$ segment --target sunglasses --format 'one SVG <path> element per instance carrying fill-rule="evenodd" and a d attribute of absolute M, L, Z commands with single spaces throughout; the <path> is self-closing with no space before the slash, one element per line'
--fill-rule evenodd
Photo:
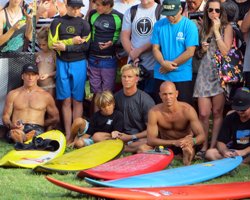
<path fill-rule="evenodd" d="M 221 11 L 221 10 L 217 8 L 213 9 L 215 8 L 208 8 L 208 12 L 210 13 L 214 11 L 217 13 L 220 13 Z"/>

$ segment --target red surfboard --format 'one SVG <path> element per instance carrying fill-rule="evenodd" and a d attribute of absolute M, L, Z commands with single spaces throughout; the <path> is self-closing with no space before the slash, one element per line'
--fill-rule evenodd
<path fill-rule="evenodd" d="M 144 153 L 136 154 L 118 159 L 109 162 L 87 170 L 83 170 L 79 172 L 77 176 L 80 178 L 88 177 L 108 180 L 112 180 L 137 175 L 154 172 L 162 170 L 168 166 L 171 162 L 173 159 L 174 155 L 172 151 L 173 150 L 167 149 L 169 150 L 164 150 L 163 154 L 162 152 L 158 153 L 153 151 L 148 153 Z"/>
<path fill-rule="evenodd" d="M 171 187 L 149 188 L 105 188 L 101 187 L 95 188 L 91 188 L 78 186 L 63 182 L 53 178 L 47 176 L 46 179 L 52 183 L 60 187 L 64 188 L 68 190 L 95 196 L 114 199 L 139 200 L 152 200 L 154 199 L 169 200 L 221 200 L 242 199 L 250 197 L 250 182 L 236 182 L 220 184 L 211 184 L 195 185 L 183 186 Z"/>

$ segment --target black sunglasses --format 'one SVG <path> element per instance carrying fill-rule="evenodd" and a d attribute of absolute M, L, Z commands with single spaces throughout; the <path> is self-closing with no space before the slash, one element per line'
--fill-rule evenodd
<path fill-rule="evenodd" d="M 208 8 L 208 12 L 210 13 L 214 11 L 217 13 L 220 13 L 221 11 L 221 10 L 217 8 L 217 9 L 212 8 Z"/>

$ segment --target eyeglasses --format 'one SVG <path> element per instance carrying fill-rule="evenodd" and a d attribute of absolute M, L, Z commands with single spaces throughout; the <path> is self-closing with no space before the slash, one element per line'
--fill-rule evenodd
<path fill-rule="evenodd" d="M 217 13 L 220 13 L 221 11 L 221 10 L 217 8 L 213 9 L 215 8 L 208 8 L 208 12 L 210 13 L 214 11 Z"/>

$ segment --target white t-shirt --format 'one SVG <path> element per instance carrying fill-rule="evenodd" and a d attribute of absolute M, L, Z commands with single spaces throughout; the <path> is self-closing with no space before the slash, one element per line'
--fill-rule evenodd
<path fill-rule="evenodd" d="M 131 30 L 131 43 L 134 48 L 139 48 L 147 43 L 150 43 L 150 41 L 152 34 L 154 25 L 156 22 L 155 10 L 157 6 L 156 2 L 153 7 L 147 8 L 143 8 L 140 3 L 137 9 L 137 11 L 132 24 L 131 23 L 131 18 L 130 9 L 127 10 L 124 15 L 123 20 L 122 27 L 122 31 L 127 30 Z M 140 55 L 140 59 L 142 60 L 141 64 L 147 69 L 152 71 L 155 64 L 155 60 L 152 51 L 147 51 Z"/>
<path fill-rule="evenodd" d="M 114 4 L 113 9 L 117 10 L 118 11 L 123 14 L 127 11 L 126 10 L 133 6 L 141 3 L 141 1 L 139 0 L 134 0 L 134 1 L 130 3 L 125 3 L 121 1 L 123 0 L 114 0 Z"/>

